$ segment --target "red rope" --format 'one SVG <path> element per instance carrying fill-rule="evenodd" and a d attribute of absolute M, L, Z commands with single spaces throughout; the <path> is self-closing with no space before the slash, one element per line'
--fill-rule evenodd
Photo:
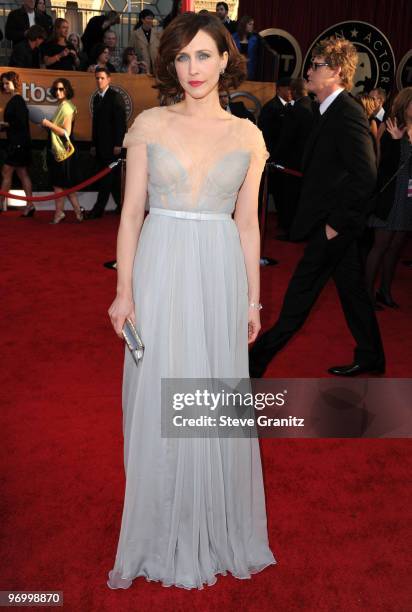
<path fill-rule="evenodd" d="M 21 200 L 31 202 L 37 202 L 55 200 L 53 199 L 64 197 L 74 192 L 76 192 L 91 184 L 95 182 L 110 172 L 120 161 L 122 160 L 118 159 L 107 167 L 98 172 L 97 174 L 90 178 L 85 180 L 77 185 L 71 188 L 64 191 L 44 196 L 33 196 L 29 197 L 16 195 L 8 192 L 4 192 L 0 190 L 0 196 L 7 197 L 11 199 Z"/>
<path fill-rule="evenodd" d="M 303 173 L 299 171 L 293 169 L 287 168 L 279 164 L 277 164 L 273 162 L 268 162 L 268 166 L 274 169 L 283 173 L 292 175 L 298 177 L 303 177 Z"/>

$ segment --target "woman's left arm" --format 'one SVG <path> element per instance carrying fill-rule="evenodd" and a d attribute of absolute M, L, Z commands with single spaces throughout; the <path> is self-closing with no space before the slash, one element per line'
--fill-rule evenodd
<path fill-rule="evenodd" d="M 252 157 L 248 172 L 238 195 L 234 217 L 238 229 L 245 262 L 248 284 L 249 312 L 248 316 L 249 326 L 249 342 L 254 342 L 261 328 L 260 319 L 260 313 L 256 306 L 259 302 L 260 296 L 260 236 L 258 214 L 258 200 L 259 188 L 265 159 L 256 159 Z"/>
<path fill-rule="evenodd" d="M 52 122 L 47 119 L 43 119 L 42 124 L 45 127 L 49 129 L 59 136 L 64 136 L 66 133 L 70 135 L 71 133 L 72 122 L 73 114 L 68 114 L 64 119 L 62 126 L 58 126 L 58 125 Z"/>

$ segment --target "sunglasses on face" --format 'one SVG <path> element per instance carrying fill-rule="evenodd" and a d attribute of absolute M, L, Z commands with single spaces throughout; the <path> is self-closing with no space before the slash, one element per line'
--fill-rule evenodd
<path fill-rule="evenodd" d="M 311 67 L 315 72 L 318 68 L 323 67 L 329 67 L 331 66 L 327 63 L 325 62 L 319 62 L 311 61 L 310 64 Z"/>
<path fill-rule="evenodd" d="M 61 91 L 64 92 L 65 90 L 65 88 L 63 87 L 56 87 L 55 89 L 56 93 L 57 91 Z"/>

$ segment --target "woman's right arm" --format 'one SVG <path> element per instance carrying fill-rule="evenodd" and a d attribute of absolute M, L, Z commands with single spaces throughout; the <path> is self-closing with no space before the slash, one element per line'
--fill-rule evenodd
<path fill-rule="evenodd" d="M 144 218 L 145 207 L 147 192 L 147 156 L 145 143 L 138 143 L 128 148 L 126 166 L 126 180 L 125 193 L 117 239 L 117 290 L 116 297 L 108 311 L 112 324 L 117 335 L 122 338 L 121 331 L 127 316 L 136 324 L 133 297 L 133 265 L 138 241 Z"/>

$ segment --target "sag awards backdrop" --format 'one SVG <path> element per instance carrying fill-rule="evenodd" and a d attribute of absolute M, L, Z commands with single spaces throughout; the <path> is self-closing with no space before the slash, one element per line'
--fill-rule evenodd
<path fill-rule="evenodd" d="M 388 91 L 412 85 L 412 55 L 411 46 L 412 0 L 364 0 L 360 2 L 353 0 L 305 0 L 305 2 L 257 2 L 253 0 L 240 0 L 238 15 L 251 15 L 255 22 L 255 28 L 280 55 L 279 76 L 294 76 L 305 72 L 313 45 L 320 39 L 332 35 L 344 36 L 355 44 L 360 54 L 360 64 L 357 76 L 356 92 L 375 87 L 382 87 Z M 303 70 L 300 64 L 303 56 Z"/>

